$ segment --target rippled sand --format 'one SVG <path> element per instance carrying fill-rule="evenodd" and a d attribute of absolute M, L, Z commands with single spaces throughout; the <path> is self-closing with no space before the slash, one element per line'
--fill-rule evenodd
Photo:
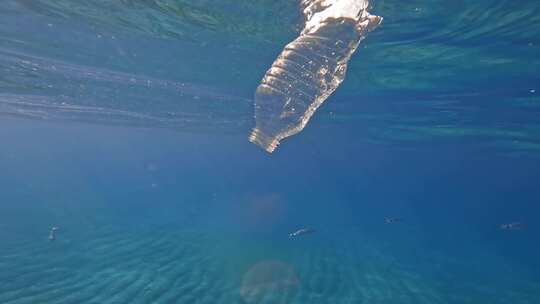
<path fill-rule="evenodd" d="M 400 260 L 399 256 L 381 251 L 381 245 L 360 237 L 345 247 L 317 237 L 296 240 L 258 240 L 205 235 L 194 231 L 102 231 L 96 232 L 91 238 L 88 233 L 82 238 L 75 233 L 63 232 L 55 243 L 44 240 L 22 241 L 3 248 L 0 257 L 0 302 L 7 304 L 38 303 L 278 303 L 487 303 L 533 303 L 540 298 L 540 293 L 532 283 L 513 281 L 512 288 L 504 289 L 504 281 L 483 286 L 468 284 L 467 272 L 462 278 L 456 277 L 464 264 L 447 256 L 432 256 L 430 261 L 420 261 L 421 254 L 417 266 Z M 450 265 L 455 265 L 453 275 L 443 270 Z M 431 277 L 425 267 L 431 267 L 435 276 Z"/>

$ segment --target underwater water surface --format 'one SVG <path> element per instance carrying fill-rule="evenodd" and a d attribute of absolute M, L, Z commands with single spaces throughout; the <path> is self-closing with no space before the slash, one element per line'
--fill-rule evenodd
<path fill-rule="evenodd" d="M 540 303 L 540 186 L 540 2 L 496 0 L 470 2 L 373 0 L 357 9 L 384 18 L 381 24 L 360 36 L 350 35 L 342 58 L 320 43 L 336 36 L 310 35 L 302 7 L 319 1 L 271 0 L 245 1 L 219 0 L 85 1 L 4 0 L 0 9 L 0 303 L 347 303 Z M 273 117 L 297 119 L 295 101 L 313 111 L 292 123 L 300 133 L 288 133 L 272 155 L 247 140 L 266 112 L 257 116 L 257 87 L 268 82 L 266 75 L 282 75 L 292 87 L 274 86 L 284 104 Z M 307 64 L 316 63 L 317 71 L 305 79 L 294 52 Z M 287 70 L 287 74 L 272 72 L 271 67 Z M 331 33 L 350 33 L 347 26 Z M 334 24 L 334 17 L 316 26 Z M 360 23 L 367 14 L 353 15 Z"/>

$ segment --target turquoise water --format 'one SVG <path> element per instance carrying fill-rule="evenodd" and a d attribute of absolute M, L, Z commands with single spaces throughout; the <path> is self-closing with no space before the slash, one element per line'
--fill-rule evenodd
<path fill-rule="evenodd" d="M 540 4 L 536 1 L 483 0 L 472 3 L 461 1 L 371 1 L 370 12 L 384 17 L 383 23 L 366 37 L 352 56 L 344 82 L 315 113 L 303 131 L 283 141 L 272 155 L 247 141 L 255 122 L 253 95 L 262 78 L 286 44 L 297 37 L 304 24 L 296 1 L 39 1 L 6 0 L 0 10 L 0 303 L 518 303 L 540 303 L 539 194 L 540 163 L 539 86 Z M 287 235 L 307 226 L 316 232 L 292 239 Z M 522 229 L 502 230 L 500 224 L 522 222 Z M 52 226 L 59 227 L 55 241 L 47 239 Z M 384 223 L 388 216 L 402 219 L 395 223 Z"/>

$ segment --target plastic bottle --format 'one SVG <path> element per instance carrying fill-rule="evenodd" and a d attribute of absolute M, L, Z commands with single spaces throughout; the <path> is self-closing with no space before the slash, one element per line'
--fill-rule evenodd
<path fill-rule="evenodd" d="M 255 93 L 255 115 L 256 125 L 249 137 L 250 141 L 258 145 L 270 153 L 276 149 L 282 139 L 294 135 L 302 130 L 317 109 L 340 84 L 344 79 L 349 59 L 367 33 L 381 23 L 382 17 L 370 15 L 367 11 L 368 1 L 364 0 L 305 0 L 300 3 L 306 20 L 305 26 L 299 37 L 287 45 L 266 73 Z"/>

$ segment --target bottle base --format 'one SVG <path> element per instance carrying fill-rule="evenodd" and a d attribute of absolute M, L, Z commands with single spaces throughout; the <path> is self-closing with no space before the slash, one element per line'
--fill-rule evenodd
<path fill-rule="evenodd" d="M 279 140 L 275 138 L 270 137 L 263 133 L 260 129 L 256 128 L 254 128 L 251 133 L 249 137 L 249 141 L 259 146 L 269 153 L 271 153 L 276 149 L 279 144 Z"/>

